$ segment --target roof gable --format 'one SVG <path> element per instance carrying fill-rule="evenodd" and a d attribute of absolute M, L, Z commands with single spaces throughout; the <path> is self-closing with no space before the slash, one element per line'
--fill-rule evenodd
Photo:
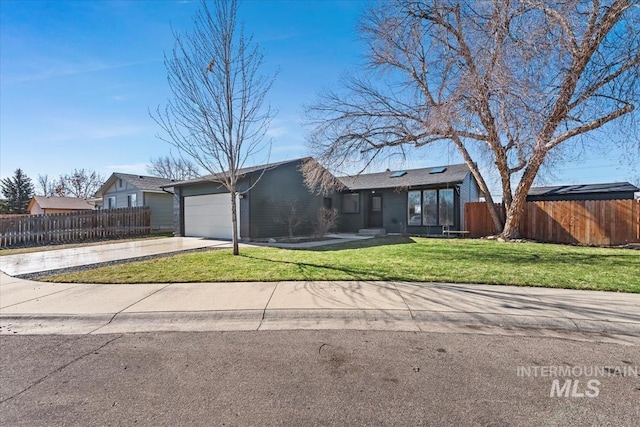
<path fill-rule="evenodd" d="M 116 182 L 118 178 L 126 181 L 139 190 L 145 192 L 165 193 L 166 192 L 163 188 L 170 187 L 175 183 L 174 180 L 159 177 L 139 175 L 129 174 L 114 172 L 96 193 L 96 196 L 101 196 L 109 190 Z"/>

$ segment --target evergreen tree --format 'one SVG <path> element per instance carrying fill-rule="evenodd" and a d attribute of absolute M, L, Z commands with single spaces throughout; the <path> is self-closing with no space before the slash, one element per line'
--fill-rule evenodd
<path fill-rule="evenodd" d="M 27 209 L 30 201 L 34 193 L 34 187 L 29 177 L 19 168 L 14 173 L 13 177 L 6 178 L 1 181 L 1 190 L 6 200 L 6 207 L 7 213 L 14 214 L 21 214 L 28 213 Z"/>

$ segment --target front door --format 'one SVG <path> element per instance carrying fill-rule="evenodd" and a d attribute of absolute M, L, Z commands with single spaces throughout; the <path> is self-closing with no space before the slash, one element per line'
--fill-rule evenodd
<path fill-rule="evenodd" d="M 383 228 L 382 194 L 371 193 L 369 198 L 368 211 L 368 228 Z"/>

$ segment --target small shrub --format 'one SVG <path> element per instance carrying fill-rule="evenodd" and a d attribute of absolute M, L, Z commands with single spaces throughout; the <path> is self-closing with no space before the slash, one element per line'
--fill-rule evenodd
<path fill-rule="evenodd" d="M 322 207 L 318 212 L 314 226 L 315 237 L 322 237 L 327 234 L 327 232 L 334 228 L 335 228 L 339 214 L 337 209 L 329 209 Z"/>

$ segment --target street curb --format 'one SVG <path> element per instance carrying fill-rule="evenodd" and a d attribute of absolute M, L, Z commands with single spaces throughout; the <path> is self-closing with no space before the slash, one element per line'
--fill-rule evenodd
<path fill-rule="evenodd" d="M 508 331 L 541 331 L 545 330 L 640 337 L 640 323 L 632 323 L 552 317 L 539 317 L 497 314 L 395 310 L 277 309 L 267 310 L 234 310 L 183 312 L 133 312 L 97 314 L 60 314 L 28 315 L 0 314 L 0 335 L 77 334 L 96 334 L 138 332 L 189 331 L 243 331 L 317 329 L 378 330 L 407 331 L 429 331 L 447 329 L 451 331 L 480 331 L 487 328 L 498 328 Z"/>

